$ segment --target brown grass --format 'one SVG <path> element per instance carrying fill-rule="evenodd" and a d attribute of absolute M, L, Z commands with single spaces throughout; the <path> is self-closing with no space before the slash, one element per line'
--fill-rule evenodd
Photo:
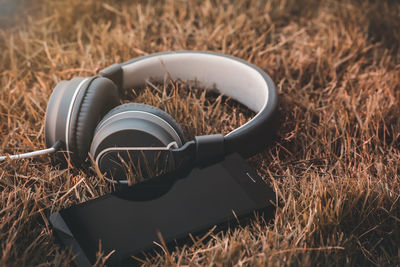
<path fill-rule="evenodd" d="M 211 234 L 211 239 L 182 247 L 150 259 L 147 265 L 214 265 L 218 266 L 289 265 L 400 265 L 400 35 L 400 4 L 396 1 L 305 0 L 229 1 L 76 1 L 22 1 L 1 0 L 0 5 L 0 133 L 0 154 L 27 151 L 43 148 L 43 125 L 46 105 L 53 88 L 59 81 L 76 76 L 94 75 L 103 67 L 149 53 L 170 50 L 188 49 L 217 51 L 246 59 L 266 70 L 277 84 L 281 101 L 282 124 L 277 141 L 267 151 L 250 159 L 251 163 L 274 188 L 279 198 L 273 224 L 254 221 L 251 225 L 224 233 Z M 71 265 L 73 254 L 56 244 L 47 218 L 50 213 L 108 192 L 110 186 L 103 180 L 74 169 L 63 170 L 50 166 L 48 157 L 32 160 L 0 162 L 0 266 L 42 265 Z M 166 84 L 164 94 L 150 87 L 136 95 L 132 92 L 127 98 L 159 106 L 173 115 L 183 126 L 188 136 L 213 132 L 226 132 L 248 119 L 251 113 L 222 97 L 215 102 L 212 95 L 203 95 L 194 89 L 188 94 L 183 83 Z M 99 255 L 99 266 L 106 259 Z M 159 90 L 163 91 L 164 85 L 158 85 Z"/>

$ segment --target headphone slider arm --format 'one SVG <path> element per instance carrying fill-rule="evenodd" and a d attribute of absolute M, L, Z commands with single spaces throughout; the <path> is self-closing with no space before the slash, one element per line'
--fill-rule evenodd
<path fill-rule="evenodd" d="M 114 82 L 114 83 L 117 87 L 120 93 L 123 91 L 123 87 L 122 89 L 123 83 L 123 74 L 122 65 L 120 64 L 114 64 L 100 71 L 99 74 L 101 76 L 109 79 Z"/>
<path fill-rule="evenodd" d="M 190 141 L 185 143 L 182 147 L 176 148 L 175 148 L 171 150 L 174 162 L 175 167 L 175 171 L 179 171 L 186 170 L 193 168 L 196 154 L 196 145 L 194 141 Z"/>
<path fill-rule="evenodd" d="M 224 145 L 224 136 L 220 134 L 211 134 L 213 135 L 195 136 L 196 150 L 196 161 L 197 165 L 201 166 L 205 166 L 219 161 L 223 159 L 225 154 Z"/>

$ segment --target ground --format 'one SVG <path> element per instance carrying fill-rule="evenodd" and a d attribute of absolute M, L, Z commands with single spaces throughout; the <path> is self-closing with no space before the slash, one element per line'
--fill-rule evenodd
<path fill-rule="evenodd" d="M 44 147 L 44 119 L 47 103 L 53 89 L 59 81 L 78 76 L 96 75 L 100 69 L 114 63 L 155 52 L 186 49 L 216 51 L 245 59 L 265 70 L 275 82 L 279 93 L 281 121 L 276 140 L 262 153 L 249 159 L 250 163 L 277 193 L 276 214 L 271 222 L 255 220 L 249 225 L 226 232 L 212 233 L 207 239 L 170 250 L 148 259 L 145 265 L 236 266 L 331 265 L 400 265 L 400 35 L 400 3 L 396 1 L 328 0 L 200 1 L 53 1 L 49 0 L 29 1 L 1 0 L 0 8 L 0 154 L 30 151 Z M 51 212 L 91 199 L 110 191 L 110 186 L 101 177 L 72 167 L 65 169 L 51 165 L 49 157 L 0 163 L 0 266 L 71 265 L 74 256 L 55 241 L 48 217 Z M 164 85 L 129 92 L 124 100 L 153 104 L 167 111 L 179 121 L 188 137 L 205 133 L 228 132 L 254 115 L 231 100 L 187 87 L 183 81 L 167 81 Z M 99 253 L 97 265 L 102 266 L 107 258 Z"/>

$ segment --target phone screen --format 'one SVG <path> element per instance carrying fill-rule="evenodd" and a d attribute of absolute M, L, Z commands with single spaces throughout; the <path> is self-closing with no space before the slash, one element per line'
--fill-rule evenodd
<path fill-rule="evenodd" d="M 172 184 L 166 177 L 165 180 L 155 179 L 120 193 L 115 193 L 63 210 L 59 213 L 75 239 L 89 260 L 93 262 L 99 249 L 99 242 L 101 242 L 101 247 L 106 254 L 114 250 L 112 260 L 118 261 L 144 250 L 154 247 L 154 242 L 160 243 L 159 233 L 166 242 L 184 237 L 191 233 L 195 233 L 236 218 L 251 213 L 255 210 L 270 206 L 269 200 L 273 197 L 273 192 L 248 166 L 240 156 L 234 154 L 223 162 L 201 169 L 195 168 L 185 177 L 178 180 Z"/>

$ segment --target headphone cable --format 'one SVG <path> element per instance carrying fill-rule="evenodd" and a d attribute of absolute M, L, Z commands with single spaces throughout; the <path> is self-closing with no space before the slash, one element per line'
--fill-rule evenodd
<path fill-rule="evenodd" d="M 50 154 L 57 152 L 62 146 L 62 142 L 61 141 L 57 141 L 52 147 L 45 149 L 35 151 L 26 153 L 18 154 L 14 155 L 0 156 L 0 161 L 3 161 L 9 158 L 10 159 L 21 159 L 35 157 L 43 155 Z"/>

